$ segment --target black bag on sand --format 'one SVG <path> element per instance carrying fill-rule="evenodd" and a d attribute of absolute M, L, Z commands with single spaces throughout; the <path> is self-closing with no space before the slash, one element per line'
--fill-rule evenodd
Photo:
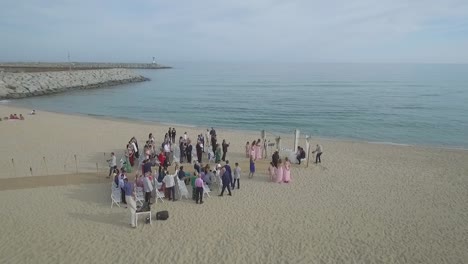
<path fill-rule="evenodd" d="M 167 220 L 169 216 L 168 211 L 160 211 L 156 213 L 156 220 Z"/>

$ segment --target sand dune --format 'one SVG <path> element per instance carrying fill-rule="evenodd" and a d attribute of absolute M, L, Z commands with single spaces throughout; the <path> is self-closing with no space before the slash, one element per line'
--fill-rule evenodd
<path fill-rule="evenodd" d="M 259 137 L 259 133 L 217 130 L 221 137 L 231 142 L 229 157 L 231 163 L 239 161 L 244 170 L 240 190 L 235 190 L 232 197 L 216 197 L 216 188 L 203 205 L 196 205 L 190 200 L 153 204 L 153 211 L 168 210 L 171 217 L 166 221 L 154 221 L 151 226 L 140 221 L 137 230 L 128 226 L 128 211 L 123 208 L 110 208 L 110 186 L 101 171 L 98 181 L 85 172 L 88 166 L 90 174 L 95 172 L 95 163 L 105 164 L 104 152 L 121 149 L 131 135 L 144 139 L 150 131 L 157 136 L 168 130 L 165 126 L 47 113 L 41 113 L 26 120 L 0 123 L 0 135 L 2 139 L 0 151 L 2 187 L 0 194 L 2 209 L 0 217 L 0 263 L 246 263 L 464 263 L 468 258 L 466 231 L 468 227 L 468 153 L 464 151 L 334 141 L 322 139 L 312 140 L 324 144 L 323 164 L 308 167 L 295 165 L 292 171 L 293 181 L 287 185 L 267 182 L 266 169 L 267 161 L 258 162 L 258 174 L 252 179 L 247 179 L 247 160 L 242 156 L 245 142 Z M 12 170 L 7 166 L 12 157 L 20 164 L 39 159 L 44 156 L 49 160 L 49 177 L 36 177 L 38 188 L 30 188 L 31 184 L 12 183 Z M 80 158 L 80 175 L 69 171 L 70 182 L 58 183 L 63 175 L 63 164 L 51 162 L 76 153 Z M 0 116 L 11 112 L 27 111 L 0 105 Z M 177 127 L 179 135 L 185 131 L 194 136 L 199 129 Z M 29 165 L 27 169 L 16 169 L 16 178 L 28 176 Z M 284 146 L 292 146 L 292 138 L 285 137 Z"/>

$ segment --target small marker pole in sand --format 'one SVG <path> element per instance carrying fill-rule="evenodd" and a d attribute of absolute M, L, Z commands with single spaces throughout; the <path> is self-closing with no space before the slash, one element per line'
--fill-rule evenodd
<path fill-rule="evenodd" d="M 75 153 L 74 157 L 75 161 L 76 175 L 78 173 L 77 164 L 77 157 Z"/>
<path fill-rule="evenodd" d="M 11 160 L 13 167 L 14 173 L 15 178 L 16 176 L 16 169 L 13 157 Z"/>
<path fill-rule="evenodd" d="M 32 177 L 33 175 L 32 166 L 31 168 L 30 166 L 30 173 Z"/>
<path fill-rule="evenodd" d="M 45 165 L 47 176 L 49 176 L 48 166 L 47 165 L 45 156 L 43 156 L 43 160 Z"/>

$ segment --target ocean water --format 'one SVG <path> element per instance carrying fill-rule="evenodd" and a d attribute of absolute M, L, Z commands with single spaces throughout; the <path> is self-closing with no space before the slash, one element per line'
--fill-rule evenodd
<path fill-rule="evenodd" d="M 173 63 L 174 69 L 162 70 L 138 70 L 152 81 L 92 90 L 68 92 L 62 94 L 14 100 L 8 103 L 26 107 L 66 113 L 75 113 L 152 121 L 173 124 L 185 124 L 204 127 L 219 127 L 258 131 L 264 129 L 271 133 L 291 133 L 295 128 L 300 129 L 302 134 L 331 138 L 376 142 L 468 148 L 468 65 L 418 64 L 271 64 Z"/>

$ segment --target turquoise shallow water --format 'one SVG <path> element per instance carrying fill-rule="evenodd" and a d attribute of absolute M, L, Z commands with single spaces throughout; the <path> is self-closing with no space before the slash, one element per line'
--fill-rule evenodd
<path fill-rule="evenodd" d="M 152 79 L 147 82 L 93 90 L 70 92 L 57 95 L 15 100 L 10 103 L 21 106 L 59 112 L 87 114 L 200 126 L 205 127 L 210 126 L 250 130 L 262 130 L 286 133 L 298 127 L 304 134 L 332 138 L 395 143 L 468 148 L 468 65 L 416 64 L 242 64 L 174 63 L 175 68 L 168 70 L 140 70 L 141 74 Z"/>

